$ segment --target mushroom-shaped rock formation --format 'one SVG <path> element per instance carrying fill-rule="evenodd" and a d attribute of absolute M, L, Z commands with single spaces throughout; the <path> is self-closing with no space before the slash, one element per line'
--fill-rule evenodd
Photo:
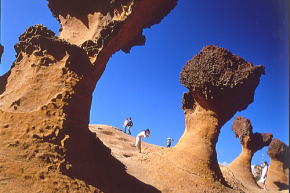
<path fill-rule="evenodd" d="M 280 190 L 289 189 L 289 176 L 290 156 L 290 151 L 289 146 L 288 146 L 284 143 L 278 139 L 274 138 L 270 144 L 267 153 L 270 157 L 270 163 L 266 181 L 266 188 L 270 189 L 271 190 Z"/>
<path fill-rule="evenodd" d="M 29 28 L 19 37 L 19 42 L 15 46 L 17 57 L 9 72 L 0 77 L 0 156 L 6 155 L 8 161 L 2 164 L 1 161 L 0 175 L 14 180 L 0 187 L 0 192 L 9 192 L 12 184 L 17 181 L 16 192 L 92 192 L 100 190 L 107 192 L 158 192 L 158 190 L 140 181 L 126 173 L 125 166 L 111 156 L 110 151 L 88 129 L 89 115 L 93 91 L 97 82 L 105 68 L 107 62 L 113 53 L 121 49 L 128 51 L 133 45 L 144 44 L 144 36 L 141 41 L 137 41 L 143 29 L 159 22 L 176 5 L 176 0 L 150 0 L 95 1 L 89 0 L 81 1 L 49 0 L 49 7 L 61 23 L 62 27 L 60 37 L 56 37 L 53 32 L 40 24 Z"/>
<path fill-rule="evenodd" d="M 184 133 L 175 147 L 166 149 L 160 157 L 156 157 L 156 162 L 151 166 L 156 168 L 155 171 L 159 173 L 159 179 L 166 181 L 165 184 L 169 185 L 181 183 L 186 184 L 191 182 L 191 188 L 202 192 L 205 189 L 199 189 L 203 185 L 209 187 L 206 192 L 226 192 L 226 190 L 216 189 L 212 186 L 220 187 L 227 184 L 224 179 L 218 164 L 216 150 L 215 149 L 221 127 L 238 111 L 245 109 L 253 100 L 255 90 L 264 71 L 264 66 L 254 66 L 250 63 L 224 49 L 211 45 L 203 48 L 200 53 L 187 62 L 180 75 L 181 83 L 189 89 L 189 92 L 184 94 L 183 99 L 183 105 L 186 127 Z M 179 177 L 177 172 L 168 172 L 173 171 L 177 168 L 181 174 L 181 171 L 187 174 Z M 169 163 L 165 166 L 161 163 Z M 166 179 L 161 177 L 166 175 Z M 165 175 L 163 171 L 167 171 Z"/>
<path fill-rule="evenodd" d="M 236 112 L 245 109 L 254 99 L 254 92 L 259 82 L 261 74 L 264 74 L 264 66 L 254 66 L 241 58 L 231 53 L 225 49 L 210 45 L 203 48 L 200 53 L 187 62 L 180 75 L 180 80 L 183 85 L 189 89 L 188 93 L 184 94 L 183 101 L 183 106 L 185 117 L 186 128 L 183 135 L 174 149 L 177 161 L 181 167 L 186 168 L 193 173 L 208 179 L 224 181 L 217 161 L 217 157 L 215 148 L 220 130 L 224 123 L 230 119 Z"/>
<path fill-rule="evenodd" d="M 234 174 L 237 179 L 249 190 L 255 189 L 259 188 L 252 174 L 251 169 L 251 161 L 253 156 L 255 152 L 261 149 L 265 146 L 269 145 L 272 139 L 272 133 L 253 133 L 253 129 L 250 120 L 240 116 L 237 116 L 234 120 L 232 126 L 233 132 L 234 130 L 235 137 L 239 138 L 242 146 L 242 150 L 239 156 L 227 166 Z"/>

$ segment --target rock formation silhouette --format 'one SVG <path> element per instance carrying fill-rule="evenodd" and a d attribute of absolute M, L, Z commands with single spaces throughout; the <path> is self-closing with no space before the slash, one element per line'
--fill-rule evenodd
<path fill-rule="evenodd" d="M 145 44 L 145 38 L 142 34 L 143 29 L 160 22 L 163 17 L 175 6 L 176 0 L 161 1 L 157 0 L 147 0 L 97 1 L 87 0 L 83 1 L 49 0 L 48 4 L 51 10 L 60 22 L 61 26 L 59 37 L 55 36 L 53 32 L 41 25 L 29 27 L 19 38 L 19 42 L 15 45 L 16 59 L 7 73 L 0 77 L 0 150 L 12 160 L 19 160 L 5 163 L 1 168 L 1 175 L 16 178 L 21 182 L 18 186 L 22 192 L 51 192 L 64 190 L 70 192 L 80 191 L 85 192 L 103 191 L 108 192 L 159 192 L 157 189 L 140 181 L 126 173 L 124 165 L 111 156 L 109 149 L 88 130 L 89 115 L 93 91 L 98 80 L 104 71 L 107 62 L 113 53 L 121 49 L 128 53 L 132 46 Z M 1 192 L 9 192 L 9 186 L 1 186 Z M 34 166 L 27 167 L 26 162 Z"/>
<path fill-rule="evenodd" d="M 227 166 L 233 173 L 238 180 L 249 190 L 251 190 L 259 188 L 253 175 L 251 171 L 251 161 L 254 154 L 256 152 L 264 147 L 269 145 L 273 137 L 271 133 L 253 133 L 253 130 L 251 122 L 249 119 L 239 116 L 234 119 L 232 126 L 232 130 L 234 131 L 235 137 L 240 139 L 240 142 L 242 146 L 242 150 L 239 156 Z"/>
<path fill-rule="evenodd" d="M 289 191 L 289 176 L 290 156 L 290 151 L 289 146 L 288 146 L 283 142 L 278 139 L 274 138 L 270 144 L 267 153 L 270 157 L 270 163 L 266 181 L 266 187 L 271 190 L 283 190 L 288 189 Z"/>

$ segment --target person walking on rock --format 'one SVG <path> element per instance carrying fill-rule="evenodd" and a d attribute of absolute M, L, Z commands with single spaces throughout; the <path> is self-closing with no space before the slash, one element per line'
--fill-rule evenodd
<path fill-rule="evenodd" d="M 131 135 L 131 130 L 129 129 L 131 129 L 133 125 L 133 121 L 132 121 L 131 117 L 129 117 L 129 121 L 127 125 L 128 127 L 128 134 Z"/>
<path fill-rule="evenodd" d="M 125 134 L 128 128 L 128 134 L 131 135 L 131 130 L 130 130 L 133 125 L 133 123 L 131 117 L 127 118 L 126 118 L 123 125 L 124 129 L 124 132 Z"/>
<path fill-rule="evenodd" d="M 144 137 L 149 137 L 150 133 L 150 131 L 151 130 L 147 129 L 146 130 L 141 132 L 137 135 L 136 140 L 135 146 L 136 146 L 138 151 L 139 151 L 140 154 L 141 152 L 141 141 L 142 137 L 146 138 Z"/>
<path fill-rule="evenodd" d="M 125 120 L 123 124 L 124 130 L 125 134 L 126 132 L 126 127 L 129 121 L 129 118 L 125 118 Z"/>
<path fill-rule="evenodd" d="M 168 137 L 166 142 L 166 146 L 169 147 L 171 146 L 172 141 L 174 141 L 172 138 Z"/>
<path fill-rule="evenodd" d="M 263 162 L 263 167 L 261 177 L 259 181 L 260 182 L 263 184 L 263 189 L 266 190 L 267 190 L 265 184 L 267 176 L 268 168 L 268 163 L 267 162 Z"/>

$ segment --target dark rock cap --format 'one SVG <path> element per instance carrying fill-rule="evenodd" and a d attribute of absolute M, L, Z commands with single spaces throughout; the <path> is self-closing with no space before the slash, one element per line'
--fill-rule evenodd
<path fill-rule="evenodd" d="M 245 136 L 249 136 L 253 134 L 252 131 L 253 130 L 252 125 L 250 120 L 241 116 L 237 116 L 234 120 L 232 125 L 232 129 L 234 133 L 236 138 L 240 138 L 241 139 Z"/>
<path fill-rule="evenodd" d="M 255 66 L 238 56 L 233 54 L 227 50 L 213 45 L 210 45 L 205 47 L 185 65 L 180 74 L 180 82 L 189 89 L 196 101 L 205 108 L 211 109 L 219 113 L 227 114 L 227 118 L 231 117 L 236 111 L 240 111 L 246 108 L 254 99 L 254 93 L 257 86 L 259 84 L 260 76 L 265 73 L 263 66 Z"/>
<path fill-rule="evenodd" d="M 282 161 L 286 159 L 289 154 L 289 147 L 283 142 L 278 139 L 274 138 L 271 142 L 268 149 L 267 153 L 272 159 L 276 159 Z"/>
<path fill-rule="evenodd" d="M 264 147 L 269 145 L 271 141 L 273 136 L 272 133 L 257 133 L 259 132 L 253 133 L 253 128 L 250 120 L 241 116 L 237 116 L 234 120 L 232 126 L 232 130 L 234 131 L 235 137 L 240 139 L 241 144 L 254 151 L 254 152 Z M 245 136 L 247 136 L 249 137 L 245 139 Z"/>

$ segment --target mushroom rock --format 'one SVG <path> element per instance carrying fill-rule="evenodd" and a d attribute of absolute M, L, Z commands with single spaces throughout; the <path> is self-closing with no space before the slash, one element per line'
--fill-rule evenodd
<path fill-rule="evenodd" d="M 140 181 L 126 173 L 124 165 L 111 156 L 110 150 L 104 146 L 100 140 L 88 130 L 89 115 L 93 91 L 97 82 L 105 68 L 106 63 L 113 53 L 121 49 L 128 51 L 135 45 L 144 44 L 145 39 L 141 34 L 143 29 L 159 22 L 176 5 L 176 0 L 163 1 L 159 0 L 89 1 L 59 1 L 49 0 L 49 7 L 60 22 L 62 27 L 59 37 L 47 28 L 41 25 L 36 25 L 28 28 L 19 38 L 19 42 L 15 45 L 16 59 L 7 73 L 0 77 L 0 152 L 5 152 L 6 156 L 11 158 L 1 166 L 1 175 L 10 176 L 19 180 L 18 188 L 22 188 L 20 192 L 44 192 L 66 192 L 92 192 L 96 191 L 113 192 L 159 192 L 155 188 Z M 9 187 L 1 186 L 0 192 L 8 192 Z M 50 184 L 59 184 L 54 187 Z"/>
<path fill-rule="evenodd" d="M 154 172 L 159 174 L 159 182 L 164 181 L 165 186 L 173 186 L 182 183 L 184 188 L 186 184 L 191 184 L 191 190 L 211 192 L 226 192 L 232 190 L 226 189 L 220 189 L 220 187 L 227 187 L 228 185 L 225 181 L 217 161 L 216 145 L 221 127 L 238 111 L 245 109 L 253 100 L 255 90 L 258 85 L 261 76 L 264 72 L 264 66 L 255 66 L 241 58 L 231 53 L 225 49 L 210 45 L 203 48 L 198 54 L 188 61 L 180 74 L 180 80 L 183 85 L 188 88 L 189 92 L 183 95 L 182 106 L 185 117 L 185 131 L 176 145 L 163 151 L 160 157 L 156 156 L 155 161 L 152 166 L 156 169 L 147 176 Z M 177 173 L 172 171 L 178 170 Z M 163 171 L 167 171 L 165 175 Z"/>
<path fill-rule="evenodd" d="M 183 85 L 189 89 L 188 93 L 184 94 L 183 102 L 183 106 L 185 117 L 186 128 L 183 135 L 174 149 L 175 155 L 184 155 L 178 159 L 178 163 L 189 170 L 205 178 L 215 180 L 219 180 L 224 184 L 224 180 L 219 167 L 215 148 L 220 130 L 224 123 L 230 119 L 236 112 L 245 109 L 254 99 L 254 92 L 259 82 L 261 74 L 264 74 L 264 66 L 254 66 L 238 56 L 231 53 L 225 49 L 211 45 L 203 48 L 200 53 L 187 62 L 180 75 L 180 80 Z"/>
<path fill-rule="evenodd" d="M 253 133 L 253 129 L 250 120 L 240 116 L 237 116 L 233 122 L 232 129 L 234 132 L 236 138 L 239 138 L 242 146 L 242 150 L 239 156 L 227 166 L 233 173 L 236 178 L 242 183 L 247 190 L 251 190 L 259 188 L 257 184 L 251 171 L 251 161 L 253 156 L 255 152 L 261 149 L 265 146 L 269 145 L 272 139 L 272 133 Z"/>
<path fill-rule="evenodd" d="M 290 155 L 290 151 L 289 146 L 288 146 L 284 143 L 278 139 L 274 138 L 270 144 L 267 153 L 269 155 L 270 159 L 270 163 L 266 181 L 266 188 L 270 189 L 271 190 L 283 190 L 288 189 L 289 191 L 289 175 Z"/>

